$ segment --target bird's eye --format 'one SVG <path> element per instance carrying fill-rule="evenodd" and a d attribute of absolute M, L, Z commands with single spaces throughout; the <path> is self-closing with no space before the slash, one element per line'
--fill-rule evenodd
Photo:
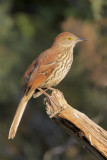
<path fill-rule="evenodd" d="M 71 40 L 71 37 L 69 37 L 68 40 Z"/>

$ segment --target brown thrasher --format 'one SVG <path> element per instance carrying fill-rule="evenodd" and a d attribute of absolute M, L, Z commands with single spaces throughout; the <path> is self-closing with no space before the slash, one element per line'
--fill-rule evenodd
<path fill-rule="evenodd" d="M 48 89 L 53 86 L 55 86 L 65 77 L 69 70 L 73 61 L 73 49 L 76 43 L 82 41 L 87 40 L 85 39 L 81 39 L 69 32 L 63 32 L 57 36 L 52 46 L 48 49 L 39 55 L 39 57 L 33 61 L 31 65 L 29 66 L 24 75 L 24 95 L 21 100 L 18 107 L 13 121 L 10 129 L 8 138 L 11 139 L 13 139 L 14 138 L 19 124 L 24 111 L 29 100 L 32 96 L 37 97 L 41 95 L 42 93 L 46 93 L 43 89 L 47 90 Z"/>

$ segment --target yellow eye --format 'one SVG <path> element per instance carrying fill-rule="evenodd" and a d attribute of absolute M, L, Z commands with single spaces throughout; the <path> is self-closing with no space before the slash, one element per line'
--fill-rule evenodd
<path fill-rule="evenodd" d="M 69 37 L 68 40 L 71 40 L 71 37 Z"/>

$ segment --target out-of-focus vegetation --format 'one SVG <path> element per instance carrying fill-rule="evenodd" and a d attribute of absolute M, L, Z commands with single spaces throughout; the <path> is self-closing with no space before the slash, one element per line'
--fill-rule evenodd
<path fill-rule="evenodd" d="M 92 156 L 80 147 L 80 145 L 71 138 L 62 130 L 57 127 L 48 117 L 45 112 L 43 101 L 44 95 L 37 99 L 32 99 L 29 104 L 24 115 L 16 137 L 14 140 L 7 140 L 8 132 L 11 123 L 18 104 L 22 95 L 22 77 L 26 68 L 38 55 L 52 44 L 53 40 L 58 33 L 65 31 L 69 31 L 82 38 L 87 38 L 89 42 L 83 42 L 74 48 L 74 60 L 72 68 L 66 78 L 56 87 L 63 92 L 69 104 L 88 115 L 92 119 L 97 120 L 98 124 L 107 130 L 107 121 L 106 117 L 107 113 L 107 39 L 107 0 L 47 0 L 43 1 L 29 0 L 1 0 L 0 3 L 0 160 L 41 160 L 44 156 L 44 160 L 95 160 Z M 62 145 L 62 146 L 53 151 L 52 148 Z M 49 158 L 51 154 L 52 159 Z"/>

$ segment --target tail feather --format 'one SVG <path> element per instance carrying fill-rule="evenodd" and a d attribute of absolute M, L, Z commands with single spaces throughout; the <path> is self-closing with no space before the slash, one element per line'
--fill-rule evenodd
<path fill-rule="evenodd" d="M 27 104 L 29 100 L 32 96 L 33 92 L 32 91 L 29 95 L 25 96 L 24 95 L 20 102 L 15 115 L 12 123 L 10 129 L 8 137 L 8 139 L 13 139 L 15 136 L 20 122 L 25 109 Z"/>

